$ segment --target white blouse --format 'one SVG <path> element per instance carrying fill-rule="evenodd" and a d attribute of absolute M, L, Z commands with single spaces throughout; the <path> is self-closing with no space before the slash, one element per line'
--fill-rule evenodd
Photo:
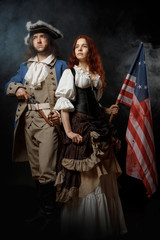
<path fill-rule="evenodd" d="M 91 86 L 97 88 L 97 100 L 99 101 L 103 94 L 102 83 L 100 79 L 100 77 L 97 73 L 94 80 L 91 80 L 90 75 L 90 73 L 88 72 L 83 71 L 82 68 L 81 68 L 76 65 L 74 66 L 75 72 L 75 83 L 74 81 L 74 77 L 70 69 L 66 69 L 63 73 L 59 82 L 57 89 L 55 93 L 55 96 L 58 98 L 54 108 L 54 110 L 60 110 L 64 109 L 70 111 L 70 112 L 74 111 L 74 107 L 72 103 L 71 102 L 76 100 L 76 90 L 75 85 L 78 87 L 83 88 L 87 88 Z"/>

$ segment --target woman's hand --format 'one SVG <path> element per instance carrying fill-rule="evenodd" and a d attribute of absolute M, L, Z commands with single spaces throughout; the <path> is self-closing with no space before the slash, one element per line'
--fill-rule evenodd
<path fill-rule="evenodd" d="M 110 115 L 112 114 L 113 116 L 117 115 L 119 110 L 119 106 L 116 104 L 114 104 L 109 107 L 110 108 L 105 108 L 105 112 Z"/>
<path fill-rule="evenodd" d="M 82 142 L 82 136 L 77 133 L 75 133 L 73 132 L 71 127 L 70 120 L 69 112 L 66 110 L 61 110 L 61 113 L 62 121 L 66 135 L 73 141 L 71 142 L 78 144 Z"/>
<path fill-rule="evenodd" d="M 67 132 L 66 135 L 71 139 L 73 143 L 77 143 L 78 144 L 82 142 L 82 136 L 78 134 L 71 131 L 69 132 Z"/>

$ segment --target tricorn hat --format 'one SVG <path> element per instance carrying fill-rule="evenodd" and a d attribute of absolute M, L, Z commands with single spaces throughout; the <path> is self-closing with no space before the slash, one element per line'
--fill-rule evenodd
<path fill-rule="evenodd" d="M 38 33 L 47 33 L 53 37 L 55 39 L 62 38 L 63 36 L 63 35 L 58 29 L 47 23 L 43 21 L 39 20 L 37 22 L 32 24 L 31 21 L 28 21 L 26 24 L 26 28 L 29 33 L 28 34 L 24 39 L 26 45 L 28 45 L 29 41 L 29 39 L 33 34 Z"/>

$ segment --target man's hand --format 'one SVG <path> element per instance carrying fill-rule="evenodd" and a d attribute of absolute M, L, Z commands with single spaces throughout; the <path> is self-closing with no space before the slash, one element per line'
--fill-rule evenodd
<path fill-rule="evenodd" d="M 60 115 L 55 111 L 51 111 L 48 116 L 48 119 L 54 124 L 60 124 Z"/>
<path fill-rule="evenodd" d="M 21 87 L 17 89 L 16 93 L 16 97 L 20 100 L 28 100 L 28 96 L 29 96 L 25 89 Z"/>

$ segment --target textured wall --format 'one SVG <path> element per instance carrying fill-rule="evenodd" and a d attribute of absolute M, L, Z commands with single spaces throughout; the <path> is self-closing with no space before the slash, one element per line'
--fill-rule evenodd
<path fill-rule="evenodd" d="M 101 55 L 104 68 L 106 75 L 107 89 L 102 100 L 103 105 L 108 106 L 115 102 L 125 77 L 135 55 L 140 41 L 143 41 L 145 49 L 148 79 L 152 110 L 154 128 L 155 142 L 157 157 L 157 163 L 160 167 L 159 161 L 160 155 L 159 149 L 160 137 L 160 126 L 159 122 L 160 116 L 160 100 L 159 96 L 160 86 L 160 44 L 159 29 L 154 30 L 158 21 L 157 8 L 151 4 L 147 6 L 130 4 L 126 5 L 118 4 L 115 0 L 110 3 L 107 1 L 81 0 L 77 1 L 73 0 L 55 0 L 51 1 L 47 0 L 37 0 L 28 1 L 20 0 L 16 1 L 2 0 L 0 3 L 0 79 L 0 98 L 2 115 L 1 116 L 1 135 L 2 151 L 5 156 L 3 159 L 5 169 L 10 169 L 11 161 L 11 152 L 13 129 L 14 114 L 17 100 L 4 96 L 4 85 L 16 72 L 20 64 L 23 60 L 23 56 L 25 49 L 24 38 L 27 34 L 25 26 L 27 21 L 35 22 L 39 20 L 47 21 L 63 32 L 65 38 L 56 40 L 64 59 L 68 61 L 71 51 L 73 42 L 76 37 L 81 34 L 86 34 L 94 39 Z M 113 120 L 116 125 L 123 144 L 122 151 L 120 154 L 120 162 L 125 168 L 125 133 L 127 125 L 129 109 L 125 106 L 120 106 L 119 116 Z"/>

